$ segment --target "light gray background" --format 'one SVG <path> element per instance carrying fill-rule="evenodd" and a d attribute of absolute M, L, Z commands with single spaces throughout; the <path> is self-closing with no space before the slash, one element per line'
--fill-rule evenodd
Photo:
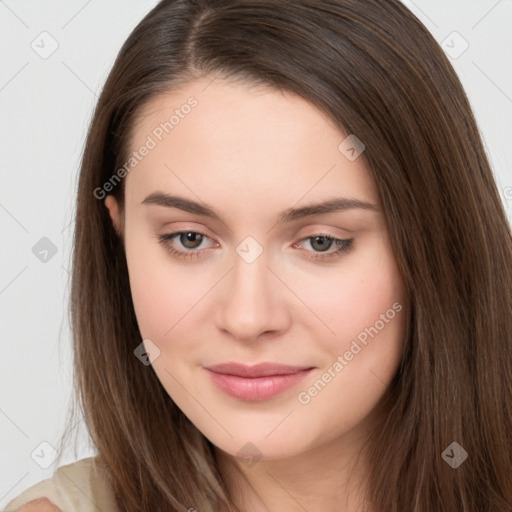
<path fill-rule="evenodd" d="M 0 231 L 2 243 L 0 271 L 1 344 L 0 361 L 0 508 L 26 488 L 54 473 L 55 465 L 42 468 L 53 460 L 50 445 L 56 446 L 63 429 L 71 386 L 71 344 L 67 308 L 74 196 L 79 162 L 87 128 L 97 96 L 120 47 L 140 19 L 156 4 L 156 0 L 68 0 L 64 1 L 0 0 L 0 135 L 1 145 L 0 176 Z M 478 121 L 508 216 L 512 221 L 512 143 L 512 0 L 404 0 L 451 56 L 451 60 L 465 87 Z M 56 254 L 42 261 L 31 250 L 45 236 L 58 248 Z M 95 454 L 86 435 L 82 435 L 79 455 L 66 452 L 62 464 Z M 49 57 L 43 53 L 52 50 L 52 44 L 59 47 Z"/>

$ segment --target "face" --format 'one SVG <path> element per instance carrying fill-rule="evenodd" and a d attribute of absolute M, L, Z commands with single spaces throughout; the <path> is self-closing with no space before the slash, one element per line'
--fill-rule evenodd
<path fill-rule="evenodd" d="M 403 344 L 405 307 L 402 284 L 391 248 L 378 194 L 358 150 L 324 113 L 300 97 L 280 91 L 220 81 L 200 80 L 150 101 L 136 122 L 130 148 L 141 156 L 125 178 L 125 211 L 120 213 L 112 195 L 105 201 L 113 220 L 123 231 L 132 297 L 139 327 L 158 379 L 180 409 L 214 445 L 231 455 L 250 455 L 268 459 L 290 457 L 342 439 L 357 437 L 371 425 L 372 414 L 399 366 Z M 270 362 L 271 366 L 257 368 L 252 376 L 236 376 L 237 368 L 207 369 L 227 362 L 249 366 Z M 312 208 L 338 199 L 337 208 Z"/>

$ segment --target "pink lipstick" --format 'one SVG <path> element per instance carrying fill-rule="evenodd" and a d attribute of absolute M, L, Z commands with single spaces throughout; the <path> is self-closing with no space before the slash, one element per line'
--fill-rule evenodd
<path fill-rule="evenodd" d="M 209 373 L 213 383 L 220 389 L 229 395 L 243 400 L 254 401 L 269 399 L 281 393 L 302 381 L 311 371 L 313 367 L 297 367 L 273 363 L 262 363 L 251 366 L 239 363 L 232 362 L 204 367 Z"/>

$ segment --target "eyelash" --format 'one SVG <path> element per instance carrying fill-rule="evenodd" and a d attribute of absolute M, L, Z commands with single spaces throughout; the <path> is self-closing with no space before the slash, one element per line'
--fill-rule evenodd
<path fill-rule="evenodd" d="M 339 239 L 324 233 L 318 233 L 304 238 L 299 241 L 301 242 L 319 237 L 323 237 L 333 241 L 337 247 L 334 251 L 328 252 L 317 252 L 313 255 L 308 257 L 313 259 L 328 260 L 341 257 L 344 254 L 350 253 L 354 248 L 353 243 L 354 239 Z M 210 238 L 208 236 L 200 232 L 192 231 L 177 231 L 172 233 L 157 235 L 159 241 L 169 253 L 179 259 L 190 259 L 196 257 L 200 257 L 199 253 L 205 250 L 195 249 L 185 251 L 177 249 L 171 246 L 169 242 L 178 235 L 190 233 L 197 234 L 207 238 Z"/>

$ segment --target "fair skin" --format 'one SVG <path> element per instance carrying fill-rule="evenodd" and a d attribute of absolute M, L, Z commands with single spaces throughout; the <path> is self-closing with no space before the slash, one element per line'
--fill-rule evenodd
<path fill-rule="evenodd" d="M 346 137 L 325 114 L 298 96 L 260 87 L 201 79 L 150 100 L 136 122 L 130 149 L 136 151 L 159 124 L 168 120 L 173 111 L 193 96 L 199 102 L 125 177 L 125 209 L 122 213 L 112 194 L 104 200 L 113 222 L 124 238 L 131 290 L 141 338 L 150 340 L 161 352 L 151 365 L 160 381 L 179 408 L 216 447 L 223 474 L 236 504 L 247 512 L 360 511 L 366 465 L 355 461 L 365 444 L 365 435 L 376 423 L 375 408 L 395 374 L 402 356 L 406 307 L 403 287 L 391 247 L 377 191 L 362 157 L 351 162 L 337 147 Z M 269 399 L 252 402 L 230 396 L 214 385 L 203 366 L 230 361 L 252 364 L 267 361 L 314 368 L 303 382 Z M 278 222 L 282 211 L 341 197 L 372 203 L 376 209 L 353 208 Z M 142 201 L 155 191 L 208 205 L 222 220 Z M 347 357 L 342 371 L 332 372 L 333 364 L 348 351 L 358 335 L 376 324 L 396 304 L 404 307 L 384 323 L 353 358 Z M 167 240 L 167 246 L 191 254 L 186 260 L 174 256 L 156 237 L 182 230 L 205 235 L 189 242 L 184 235 Z M 250 235 L 263 252 L 249 264 L 236 249 Z M 334 255 L 336 244 L 314 243 L 319 235 L 352 242 L 352 250 Z M 256 463 L 250 466 L 236 455 L 249 442 L 257 448 Z M 330 369 L 331 378 L 319 392 L 306 393 Z M 239 481 L 233 467 L 238 467 L 248 481 Z"/>
<path fill-rule="evenodd" d="M 28 503 L 20 508 L 18 512 L 61 512 L 59 508 L 58 508 L 46 498 L 39 498 Z"/>

